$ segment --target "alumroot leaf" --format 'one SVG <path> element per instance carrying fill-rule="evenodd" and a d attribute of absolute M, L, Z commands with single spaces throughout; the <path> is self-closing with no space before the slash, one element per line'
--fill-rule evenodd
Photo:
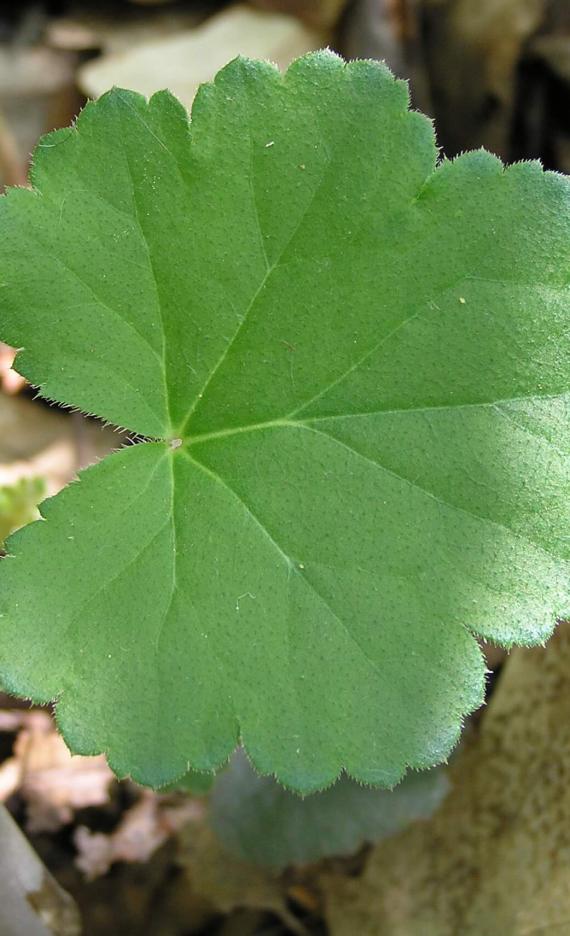
<path fill-rule="evenodd" d="M 409 109 L 407 87 L 376 62 L 350 63 L 324 51 L 297 60 L 284 76 L 268 64 L 236 59 L 200 90 L 189 116 L 166 91 L 150 99 L 117 89 L 86 107 L 73 127 L 44 137 L 35 155 L 31 190 L 14 189 L 0 205 L 0 338 L 21 349 L 16 367 L 47 396 L 101 416 L 148 438 L 82 473 L 81 479 L 41 508 L 45 519 L 15 535 L 0 569 L 0 678 L 15 692 L 37 700 L 58 699 L 58 721 L 71 748 L 81 753 L 107 752 L 113 769 L 154 787 L 171 783 L 190 769 L 209 772 L 225 762 L 240 738 L 256 768 L 300 792 L 330 785 L 342 768 L 362 783 L 391 787 L 407 771 L 444 761 L 459 735 L 462 718 L 482 701 L 485 671 L 476 637 L 509 645 L 542 643 L 569 608 L 569 361 L 570 185 L 534 164 L 503 165 L 483 151 L 439 163 L 430 121 Z"/>

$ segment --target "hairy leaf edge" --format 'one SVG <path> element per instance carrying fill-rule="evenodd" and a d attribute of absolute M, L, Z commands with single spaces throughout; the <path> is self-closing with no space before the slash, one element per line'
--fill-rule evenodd
<path fill-rule="evenodd" d="M 377 70 L 406 90 L 408 111 L 410 100 L 408 81 L 396 78 L 385 64 L 371 59 L 362 59 L 346 62 L 337 54 L 326 49 L 308 53 L 295 60 L 283 74 L 273 63 L 258 61 L 239 56 L 219 71 L 213 79 L 200 87 L 188 118 L 190 127 L 194 109 L 200 107 L 205 96 L 233 67 L 264 67 L 268 75 L 283 82 L 306 62 L 325 62 L 341 71 L 367 66 Z M 431 187 L 455 164 L 478 160 L 497 173 L 531 172 L 546 184 L 551 180 L 561 185 L 564 195 L 570 199 L 570 181 L 562 174 L 551 170 L 545 171 L 539 160 L 525 160 L 506 165 L 496 156 L 481 148 L 460 154 L 452 160 L 440 157 L 413 199 L 419 201 L 428 194 Z M 462 625 L 479 649 L 481 664 L 479 697 L 470 708 L 460 715 L 455 735 L 447 745 L 447 755 L 432 762 L 402 764 L 400 775 L 386 789 L 394 788 L 409 771 L 422 771 L 445 762 L 460 738 L 465 718 L 484 703 L 486 670 L 478 638 L 507 648 L 544 646 L 556 627 L 557 622 L 570 616 L 570 609 L 552 612 L 551 626 L 540 635 L 529 634 L 527 638 L 494 640 L 474 633 L 468 626 Z M 315 783 L 296 784 L 261 765 L 258 758 L 252 755 L 240 727 L 235 744 L 229 753 L 209 770 L 194 767 L 189 761 L 184 772 L 178 772 L 154 788 L 161 789 L 180 780 L 191 770 L 206 774 L 216 773 L 226 765 L 237 745 L 241 745 L 256 772 L 262 776 L 271 776 L 286 789 L 302 796 L 329 788 L 344 774 L 363 786 L 382 789 L 381 784 L 376 784 L 342 766 Z M 148 99 L 137 92 L 114 88 L 96 101 L 88 101 L 71 127 L 56 130 L 43 136 L 35 153 L 39 162 L 41 147 L 50 146 L 81 130 L 81 123 L 101 100 L 112 95 L 128 95 L 149 107 L 166 95 L 183 108 L 177 98 L 168 90 L 157 91 Z M 58 727 L 71 750 L 73 730 L 58 717 L 58 703 L 62 697 L 48 698 L 38 693 L 30 696 L 28 690 L 2 672 L 0 676 L 5 687 L 13 694 L 37 704 L 54 704 Z M 75 753 L 96 755 L 103 753 L 117 777 L 129 777 L 143 785 L 151 785 L 140 775 L 126 768 L 111 749 L 79 750 Z M 73 411 L 79 410 L 71 401 L 55 400 L 44 393 L 41 385 L 36 386 L 37 395 L 54 405 L 58 405 Z M 31 194 L 41 196 L 41 190 L 33 185 L 37 168 L 35 159 L 30 170 Z M 7 539 L 8 559 L 13 558 L 10 547 L 24 531 L 19 530 Z M 140 443 L 166 441 L 158 437 L 139 437 Z M 417 114 L 433 128 L 433 121 L 418 111 L 409 111 Z M 3 196 L 7 199 L 21 189 L 15 186 Z M 81 475 L 97 464 L 83 470 L 71 483 L 81 481 Z M 41 517 L 38 523 L 46 519 L 40 506 Z M 125 431 L 137 433 L 125 426 Z M 103 419 L 98 414 L 88 414 Z"/>

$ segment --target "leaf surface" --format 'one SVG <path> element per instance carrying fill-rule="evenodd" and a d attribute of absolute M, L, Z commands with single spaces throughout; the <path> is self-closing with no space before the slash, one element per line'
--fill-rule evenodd
<path fill-rule="evenodd" d="M 118 89 L 86 107 L 74 128 L 48 135 L 36 151 L 32 191 L 12 190 L 0 209 L 0 337 L 20 349 L 17 367 L 44 395 L 95 413 L 149 439 L 106 459 L 41 509 L 47 521 L 16 534 L 0 571 L 0 674 L 15 692 L 41 700 L 57 698 L 59 724 L 74 751 L 106 751 L 116 772 L 159 787 L 189 770 L 210 771 L 223 763 L 241 738 L 257 769 L 304 793 L 332 783 L 342 767 L 360 781 L 391 787 L 409 767 L 423 768 L 447 758 L 464 717 L 483 700 L 484 670 L 476 636 L 506 644 L 543 642 L 569 607 L 568 324 L 570 237 L 568 182 L 532 163 L 505 168 L 485 151 L 439 164 L 431 124 L 408 107 L 407 87 L 376 62 L 344 63 L 328 52 L 298 59 L 283 76 L 267 64 L 235 60 L 197 94 L 190 125 L 184 109 L 164 91 L 149 100 Z"/>

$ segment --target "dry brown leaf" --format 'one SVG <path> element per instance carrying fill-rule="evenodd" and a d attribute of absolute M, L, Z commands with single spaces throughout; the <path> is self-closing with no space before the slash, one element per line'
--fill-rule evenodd
<path fill-rule="evenodd" d="M 137 8 L 116 7 L 106 8 L 79 8 L 67 16 L 52 20 L 47 26 L 46 37 L 48 44 L 54 48 L 81 51 L 101 49 L 106 53 L 120 52 L 128 50 L 142 43 L 173 35 L 183 30 L 198 26 L 205 18 L 205 14 L 197 8 L 175 8 L 138 10 Z"/>
<path fill-rule="evenodd" d="M 570 931 L 570 645 L 570 625 L 562 625 L 545 649 L 517 650 L 510 656 L 477 734 L 472 735 L 450 769 L 452 789 L 439 812 L 429 822 L 413 826 L 403 834 L 374 848 L 362 878 L 327 877 L 323 883 L 332 936 L 458 936 L 559 936 Z"/>
<path fill-rule="evenodd" d="M 39 45 L 33 46 L 13 44 L 2 46 L 0 50 L 0 99 L 26 98 L 58 92 L 63 86 L 71 81 L 74 59 Z"/>
<path fill-rule="evenodd" d="M 27 806 L 27 829 L 34 832 L 55 830 L 72 821 L 76 810 L 90 806 L 104 805 L 109 799 L 109 787 L 115 778 L 103 755 L 95 757 L 72 756 L 47 712 L 39 710 L 26 711 L 19 710 L 11 712 L 0 712 L 0 730 L 7 731 L 19 726 L 12 757 L 3 763 L 0 769 L 0 799 L 4 799 L 18 791 Z"/>
<path fill-rule="evenodd" d="M 116 830 L 110 834 L 95 833 L 82 826 L 77 828 L 74 839 L 78 854 L 75 863 L 91 880 L 105 874 L 116 861 L 146 863 L 157 849 L 191 820 L 203 817 L 204 806 L 200 801 L 189 797 L 172 797 L 143 790 L 140 798 L 124 815 Z"/>
<path fill-rule="evenodd" d="M 250 864 L 228 853 L 220 843 L 207 823 L 194 822 L 186 826 L 179 838 L 180 844 L 180 861 L 188 881 L 188 886 L 192 893 L 207 901 L 217 913 L 230 914 L 240 908 L 270 912 L 279 917 L 293 933 L 303 934 L 307 932 L 287 907 L 288 898 L 297 896 L 289 892 L 283 876 Z"/>
<path fill-rule="evenodd" d="M 130 51 L 105 56 L 86 63 L 79 71 L 79 81 L 84 91 L 91 97 L 97 97 L 115 85 L 132 89 L 149 96 L 158 89 L 167 88 L 175 94 L 184 105 L 190 107 L 199 84 L 211 79 L 218 70 L 240 53 L 253 58 L 269 59 L 284 69 L 295 57 L 321 46 L 326 41 L 321 33 L 311 29 L 296 19 L 282 14 L 259 11 L 244 5 L 238 5 L 222 11 L 194 29 L 181 31 L 174 36 L 138 45 Z"/>

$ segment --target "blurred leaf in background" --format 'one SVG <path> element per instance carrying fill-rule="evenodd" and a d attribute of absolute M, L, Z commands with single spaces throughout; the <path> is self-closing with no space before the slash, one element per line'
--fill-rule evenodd
<path fill-rule="evenodd" d="M 161 792 L 177 792 L 175 791 L 185 792 L 194 795 L 203 795 L 210 791 L 215 779 L 215 773 L 196 771 L 191 769 L 183 776 L 178 780 L 161 789 Z"/>
<path fill-rule="evenodd" d="M 27 832 L 45 833 L 56 832 L 63 826 L 72 822 L 76 811 L 87 807 L 104 806 L 109 802 L 111 790 L 115 779 L 103 756 L 72 756 L 58 732 L 51 716 L 47 711 L 10 708 L 4 709 L 0 704 L 0 732 L 6 737 L 15 733 L 11 756 L 0 764 L 0 802 L 6 802 L 16 793 L 25 807 L 25 827 Z"/>
<path fill-rule="evenodd" d="M 46 495 L 46 485 L 42 478 L 36 477 L 34 478 L 22 478 L 14 484 L 9 486 L 0 486 L 0 548 L 11 533 L 25 525 L 39 519 L 38 505 Z"/>
<path fill-rule="evenodd" d="M 351 854 L 366 842 L 378 841 L 395 833 L 415 820 L 429 817 L 438 807 L 448 791 L 448 782 L 444 770 L 438 769 L 423 773 L 410 773 L 401 784 L 391 791 L 367 788 L 345 777 L 326 790 L 303 799 L 282 787 L 271 777 L 261 777 L 254 772 L 242 750 L 235 753 L 229 768 L 219 775 L 214 786 L 211 802 L 211 824 L 222 843 L 235 854 L 245 859 L 277 870 L 292 864 L 306 864 L 326 856 Z"/>
<path fill-rule="evenodd" d="M 200 84 L 211 80 L 219 68 L 238 55 L 268 59 L 283 69 L 296 57 L 327 44 L 329 37 L 325 32 L 311 28 L 293 17 L 278 13 L 271 13 L 253 9 L 246 4 L 239 4 L 221 12 L 194 28 L 180 30 L 168 36 L 158 37 L 137 44 L 127 51 L 111 52 L 84 64 L 78 71 L 78 80 L 82 90 L 93 99 L 116 86 L 138 91 L 149 96 L 159 89 L 168 88 L 186 107 L 190 107 Z"/>

